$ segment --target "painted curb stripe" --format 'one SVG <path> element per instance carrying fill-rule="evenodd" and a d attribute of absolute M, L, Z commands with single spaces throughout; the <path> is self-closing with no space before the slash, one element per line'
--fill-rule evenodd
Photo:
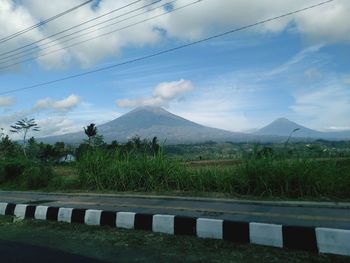
<path fill-rule="evenodd" d="M 117 212 L 109 211 L 102 211 L 101 214 L 100 225 L 103 226 L 107 226 L 116 227 L 116 216 Z"/>
<path fill-rule="evenodd" d="M 250 242 L 249 231 L 249 223 L 247 222 L 239 222 L 224 220 L 223 225 L 223 239 L 226 240 L 233 242 L 240 243 L 248 243 Z"/>
<path fill-rule="evenodd" d="M 26 209 L 28 205 L 24 204 L 18 204 L 15 206 L 14 215 L 15 217 L 19 219 L 25 219 L 25 217 Z"/>
<path fill-rule="evenodd" d="M 132 229 L 134 228 L 135 214 L 137 213 L 129 212 L 117 212 L 116 225 L 119 228 Z"/>
<path fill-rule="evenodd" d="M 101 222 L 101 216 L 102 210 L 90 209 L 89 209 L 85 211 L 84 222 L 87 226 L 88 225 L 100 226 Z"/>
<path fill-rule="evenodd" d="M 0 203 L 0 215 L 5 215 L 6 211 L 6 208 L 8 204 L 6 203 Z"/>
<path fill-rule="evenodd" d="M 21 219 L 32 219 L 51 220 L 63 222 L 116 227 L 120 228 L 137 229 L 170 234 L 197 236 L 201 238 L 221 239 L 238 243 L 248 243 L 278 247 L 311 251 L 316 252 L 350 256 L 350 230 L 316 227 L 285 226 L 274 224 L 235 221 L 205 218 L 182 216 L 125 212 L 106 211 L 90 209 L 38 206 L 24 204 L 4 203 L 0 203 L 0 215 L 4 215 L 15 216 Z"/>
<path fill-rule="evenodd" d="M 174 234 L 174 220 L 175 216 L 173 215 L 163 215 L 157 214 L 153 216 L 152 225 L 152 231 L 155 232 L 169 234 Z"/>
<path fill-rule="evenodd" d="M 29 205 L 26 207 L 25 218 L 31 219 L 34 218 L 36 209 L 36 206 L 30 205 Z"/>
<path fill-rule="evenodd" d="M 85 222 L 85 213 L 86 209 L 75 209 L 77 208 L 73 209 L 71 218 L 71 222 L 74 223 L 84 224 Z"/>
<path fill-rule="evenodd" d="M 350 230 L 337 229 L 323 228 L 316 228 L 316 234 L 319 252 L 324 253 L 328 253 L 341 255 L 350 256 Z"/>
<path fill-rule="evenodd" d="M 47 206 L 37 206 L 35 210 L 34 218 L 40 220 L 46 220 L 47 218 L 47 212 L 49 207 Z"/>
<path fill-rule="evenodd" d="M 216 219 L 198 218 L 196 224 L 196 230 L 197 236 L 201 238 L 218 239 L 223 239 L 223 220 Z"/>
<path fill-rule="evenodd" d="M 50 220 L 57 221 L 58 217 L 58 213 L 59 209 L 58 207 L 48 207 L 46 218 L 48 220 Z"/>
<path fill-rule="evenodd" d="M 6 215 L 14 216 L 14 212 L 16 205 L 12 203 L 8 203 L 6 207 L 5 214 Z"/>
<path fill-rule="evenodd" d="M 174 223 L 174 234 L 183 235 L 191 235 L 195 236 L 196 234 L 196 218 L 181 216 L 175 216 Z"/>
<path fill-rule="evenodd" d="M 282 225 L 274 224 L 258 223 L 252 222 L 249 224 L 250 230 L 250 242 L 254 244 L 270 246 L 282 248 L 283 246 L 282 229 Z"/>
<path fill-rule="evenodd" d="M 152 231 L 152 227 L 153 215 L 151 214 L 141 214 L 138 213 L 135 215 L 134 226 L 135 229 L 144 230 Z"/>
<path fill-rule="evenodd" d="M 283 226 L 282 228 L 283 244 L 284 247 L 289 248 L 296 249 L 300 249 L 310 251 L 317 251 L 317 243 L 315 229 L 314 227 L 305 227 L 287 226 Z"/>

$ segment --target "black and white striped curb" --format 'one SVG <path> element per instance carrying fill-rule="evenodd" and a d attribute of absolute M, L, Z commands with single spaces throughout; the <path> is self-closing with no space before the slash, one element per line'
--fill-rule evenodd
<path fill-rule="evenodd" d="M 249 222 L 243 222 L 215 219 L 190 217 L 171 215 L 108 211 L 91 209 L 66 208 L 66 207 L 37 206 L 24 204 L 4 203 L 0 203 L 0 215 L 10 215 L 22 219 L 54 220 L 59 222 L 78 223 L 89 225 L 119 227 L 117 228 L 148 230 L 150 231 L 169 234 L 192 235 L 202 238 L 221 239 L 239 243 L 249 243 L 275 247 L 297 249 L 326 253 L 350 256 L 350 230 L 314 227 L 289 226 L 276 224 Z"/>

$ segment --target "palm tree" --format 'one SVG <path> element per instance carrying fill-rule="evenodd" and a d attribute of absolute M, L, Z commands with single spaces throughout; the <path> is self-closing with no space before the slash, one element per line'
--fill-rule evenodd
<path fill-rule="evenodd" d="M 94 123 L 92 123 L 86 127 L 84 127 L 84 131 L 85 133 L 88 137 L 89 144 L 91 147 L 91 141 L 92 137 L 96 136 L 97 134 L 97 128 Z"/>
<path fill-rule="evenodd" d="M 18 121 L 13 125 L 9 126 L 13 129 L 9 130 L 13 133 L 23 134 L 23 152 L 26 157 L 27 157 L 25 149 L 26 147 L 26 140 L 27 134 L 29 131 L 30 130 L 36 131 L 40 131 L 40 129 L 38 125 L 33 118 L 31 119 L 24 118 L 24 119 Z"/>

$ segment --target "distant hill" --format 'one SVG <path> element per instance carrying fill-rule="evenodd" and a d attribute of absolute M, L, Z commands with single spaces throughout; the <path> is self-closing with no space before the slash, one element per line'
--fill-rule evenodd
<path fill-rule="evenodd" d="M 332 132 L 322 132 L 311 129 L 308 128 L 291 121 L 285 118 L 279 118 L 271 123 L 255 132 L 254 134 L 259 135 L 279 136 L 286 137 L 290 135 L 293 130 L 299 129 L 292 134 L 293 138 L 299 138 L 320 139 L 327 139 L 331 140 L 332 139 L 336 140 L 343 139 L 350 139 L 350 131 Z"/>
<path fill-rule="evenodd" d="M 219 129 L 207 127 L 185 119 L 179 116 L 173 114 L 160 107 L 139 107 L 111 121 L 97 127 L 99 134 L 103 135 L 106 142 L 110 142 L 117 139 L 120 142 L 124 142 L 137 135 L 144 139 L 151 139 L 156 135 L 160 142 L 166 141 L 168 143 L 189 143 L 211 141 L 246 141 L 252 139 L 252 135 L 241 133 L 237 133 Z M 41 138 L 38 140 L 48 143 L 53 143 L 57 141 L 63 141 L 67 143 L 80 143 L 86 136 L 83 131 L 56 136 Z"/>

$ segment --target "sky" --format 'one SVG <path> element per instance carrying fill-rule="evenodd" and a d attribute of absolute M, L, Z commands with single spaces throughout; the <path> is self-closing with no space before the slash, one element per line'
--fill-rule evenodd
<path fill-rule="evenodd" d="M 243 30 L 168 53 L 75 78 L 27 89 L 31 86 L 106 67 L 153 54 L 300 9 L 321 2 L 313 0 L 251 0 L 175 0 L 96 0 L 50 22 L 6 41 L 2 39 L 80 4 L 84 0 L 53 0 L 49 1 L 33 0 L 0 0 L 0 125 L 8 134 L 11 125 L 21 118 L 34 118 L 42 129 L 35 136 L 56 135 L 79 130 L 91 123 L 99 125 L 116 118 L 138 106 L 159 106 L 183 117 L 207 126 L 234 131 L 251 132 L 268 124 L 277 118 L 284 117 L 308 127 L 322 131 L 350 130 L 350 27 L 348 16 L 350 9 L 350 0 L 335 0 L 319 7 Z M 89 22 L 98 16 L 102 17 Z"/>

